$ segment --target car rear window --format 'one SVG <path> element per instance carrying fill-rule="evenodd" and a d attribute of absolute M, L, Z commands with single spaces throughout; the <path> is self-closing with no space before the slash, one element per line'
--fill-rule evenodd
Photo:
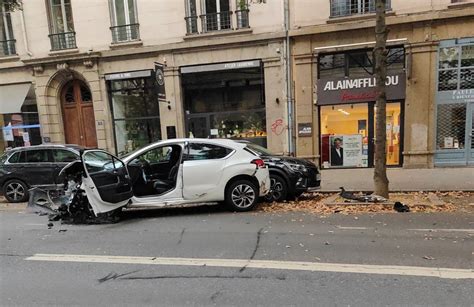
<path fill-rule="evenodd" d="M 0 164 L 4 164 L 6 161 L 8 156 L 6 153 L 0 156 Z"/>
<path fill-rule="evenodd" d="M 185 160 L 189 161 L 192 160 L 201 160 L 218 159 L 223 158 L 229 155 L 233 150 L 229 148 L 211 144 L 199 143 L 190 143 L 187 147 L 185 156 Z"/>
<path fill-rule="evenodd" d="M 26 156 L 24 151 L 20 152 L 17 152 L 11 155 L 9 159 L 8 160 L 9 163 L 20 163 L 24 162 Z M 23 159 L 20 158 L 22 157 Z"/>
<path fill-rule="evenodd" d="M 26 153 L 26 157 L 25 162 L 28 163 L 36 163 L 53 162 L 50 160 L 49 153 L 48 155 L 49 150 L 41 149 L 37 150 L 30 150 L 23 152 Z"/>

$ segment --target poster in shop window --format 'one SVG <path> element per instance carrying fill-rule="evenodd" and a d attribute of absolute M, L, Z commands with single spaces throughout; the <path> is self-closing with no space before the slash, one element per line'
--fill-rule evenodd
<path fill-rule="evenodd" d="M 353 135 L 334 135 L 330 137 L 330 143 L 331 147 L 330 154 L 330 161 L 331 167 L 363 167 L 362 142 L 362 135 L 358 134 Z"/>

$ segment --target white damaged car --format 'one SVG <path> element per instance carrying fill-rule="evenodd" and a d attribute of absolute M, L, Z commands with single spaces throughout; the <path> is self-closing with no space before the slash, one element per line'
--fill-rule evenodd
<path fill-rule="evenodd" d="M 74 162 L 64 169 L 64 173 L 69 175 L 69 183 L 72 173 L 83 182 L 76 182 L 77 189 L 69 199 L 69 208 L 76 202 L 86 199 L 95 215 L 111 212 L 122 207 L 169 207 L 203 203 L 225 203 L 232 211 L 248 211 L 254 208 L 259 198 L 267 194 L 270 188 L 269 170 L 262 159 L 246 149 L 246 144 L 224 139 L 174 139 L 154 143 L 128 154 L 121 159 L 103 150 L 84 150 L 81 154 L 81 161 Z"/>

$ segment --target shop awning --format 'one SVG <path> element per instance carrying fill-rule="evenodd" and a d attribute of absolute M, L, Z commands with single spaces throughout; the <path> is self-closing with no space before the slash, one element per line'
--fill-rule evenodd
<path fill-rule="evenodd" d="M 20 84 L 0 85 L 0 114 L 21 113 L 21 108 L 25 100 L 27 94 L 31 86 L 31 83 L 24 83 Z"/>

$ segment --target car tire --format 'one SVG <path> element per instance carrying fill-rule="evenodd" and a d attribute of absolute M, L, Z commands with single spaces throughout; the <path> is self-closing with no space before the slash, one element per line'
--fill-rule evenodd
<path fill-rule="evenodd" d="M 236 180 L 229 185 L 226 190 L 225 197 L 225 203 L 230 210 L 234 211 L 243 212 L 252 210 L 256 206 L 258 199 L 259 195 L 258 190 L 254 183 L 248 180 Z"/>
<path fill-rule="evenodd" d="M 278 175 L 272 174 L 270 176 L 271 185 L 270 186 L 270 192 L 265 196 L 265 200 L 268 202 L 281 202 L 286 200 L 287 199 L 288 191 L 288 186 L 284 178 Z"/>
<path fill-rule="evenodd" d="M 24 182 L 16 179 L 14 179 L 5 183 L 3 187 L 3 194 L 8 202 L 13 203 L 25 202 L 29 199 L 28 187 Z"/>

